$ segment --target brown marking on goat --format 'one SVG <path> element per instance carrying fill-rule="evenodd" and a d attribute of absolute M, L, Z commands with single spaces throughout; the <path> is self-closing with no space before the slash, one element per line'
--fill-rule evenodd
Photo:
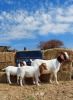
<path fill-rule="evenodd" d="M 46 63 L 42 63 L 39 67 L 40 74 L 42 74 L 44 70 L 48 70 L 47 69 Z"/>
<path fill-rule="evenodd" d="M 24 62 L 22 60 L 20 63 L 21 68 L 23 66 L 25 66 Z"/>

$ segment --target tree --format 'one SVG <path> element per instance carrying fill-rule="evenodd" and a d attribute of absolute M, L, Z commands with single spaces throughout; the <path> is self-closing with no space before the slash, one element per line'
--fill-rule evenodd
<path fill-rule="evenodd" d="M 46 42 L 42 41 L 36 46 L 42 50 L 44 47 L 45 43 Z"/>
<path fill-rule="evenodd" d="M 59 40 L 50 40 L 46 42 L 42 41 L 39 43 L 38 48 L 45 50 L 46 49 L 56 48 L 60 48 L 64 45 L 63 42 L 62 42 Z"/>

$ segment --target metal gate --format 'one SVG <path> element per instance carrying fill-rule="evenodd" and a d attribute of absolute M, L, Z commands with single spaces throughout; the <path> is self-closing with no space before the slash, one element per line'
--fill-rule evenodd
<path fill-rule="evenodd" d="M 20 51 L 16 53 L 16 67 L 18 64 L 19 63 L 22 61 L 26 61 L 27 65 L 31 65 L 31 63 L 30 59 L 34 60 L 35 59 L 42 59 L 42 52 L 40 51 Z"/>

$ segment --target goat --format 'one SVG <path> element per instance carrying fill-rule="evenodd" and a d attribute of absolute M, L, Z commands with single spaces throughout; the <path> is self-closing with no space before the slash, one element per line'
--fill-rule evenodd
<path fill-rule="evenodd" d="M 39 76 L 45 71 L 43 70 L 47 70 L 44 63 L 40 64 L 42 65 L 36 67 L 32 66 L 24 66 L 19 68 L 17 72 L 17 77 L 19 78 L 20 76 L 20 85 L 23 86 L 23 79 L 26 77 L 33 77 L 34 81 L 34 85 L 35 84 L 39 86 L 38 80 L 39 82 Z M 18 80 L 19 80 L 19 79 L 18 78 Z"/>
<path fill-rule="evenodd" d="M 17 75 L 17 71 L 20 66 L 20 65 L 19 63 L 18 67 L 14 66 L 9 66 L 3 69 L 2 70 L 6 72 L 7 78 L 8 83 L 11 84 L 10 77 L 10 75 L 14 75 L 13 76 Z M 22 61 L 23 65 L 26 65 L 26 62 L 24 60 L 23 63 Z M 18 79 L 17 82 L 18 84 Z"/>
<path fill-rule="evenodd" d="M 18 67 L 22 66 L 26 66 L 27 65 L 25 61 L 21 61 L 18 65 Z"/>
<path fill-rule="evenodd" d="M 50 73 L 51 73 L 50 79 L 50 83 L 52 83 L 52 76 L 54 73 L 55 79 L 57 84 L 59 84 L 57 80 L 57 72 L 59 71 L 61 63 L 64 61 L 70 60 L 69 59 L 69 54 L 68 56 L 67 52 L 61 52 L 57 58 L 49 60 L 46 60 L 36 59 L 33 61 L 31 61 L 31 66 L 35 66 L 35 67 L 39 66 L 43 63 L 46 63 L 46 65 L 48 72 L 46 72 L 43 74 Z"/>

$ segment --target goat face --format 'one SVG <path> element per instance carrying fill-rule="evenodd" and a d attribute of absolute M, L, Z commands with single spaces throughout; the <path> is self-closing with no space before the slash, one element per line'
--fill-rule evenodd
<path fill-rule="evenodd" d="M 58 60 L 60 63 L 64 61 L 69 61 L 69 56 L 67 52 L 61 52 L 57 59 L 58 59 Z"/>
<path fill-rule="evenodd" d="M 43 74 L 46 69 L 47 71 L 47 68 L 46 63 L 42 63 L 39 67 L 40 74 Z"/>
<path fill-rule="evenodd" d="M 20 63 L 20 66 L 25 66 L 25 64 L 22 60 Z"/>
<path fill-rule="evenodd" d="M 67 52 L 63 52 L 65 53 L 61 53 L 63 54 L 61 55 L 64 61 L 68 61 L 69 60 L 69 56 Z"/>

